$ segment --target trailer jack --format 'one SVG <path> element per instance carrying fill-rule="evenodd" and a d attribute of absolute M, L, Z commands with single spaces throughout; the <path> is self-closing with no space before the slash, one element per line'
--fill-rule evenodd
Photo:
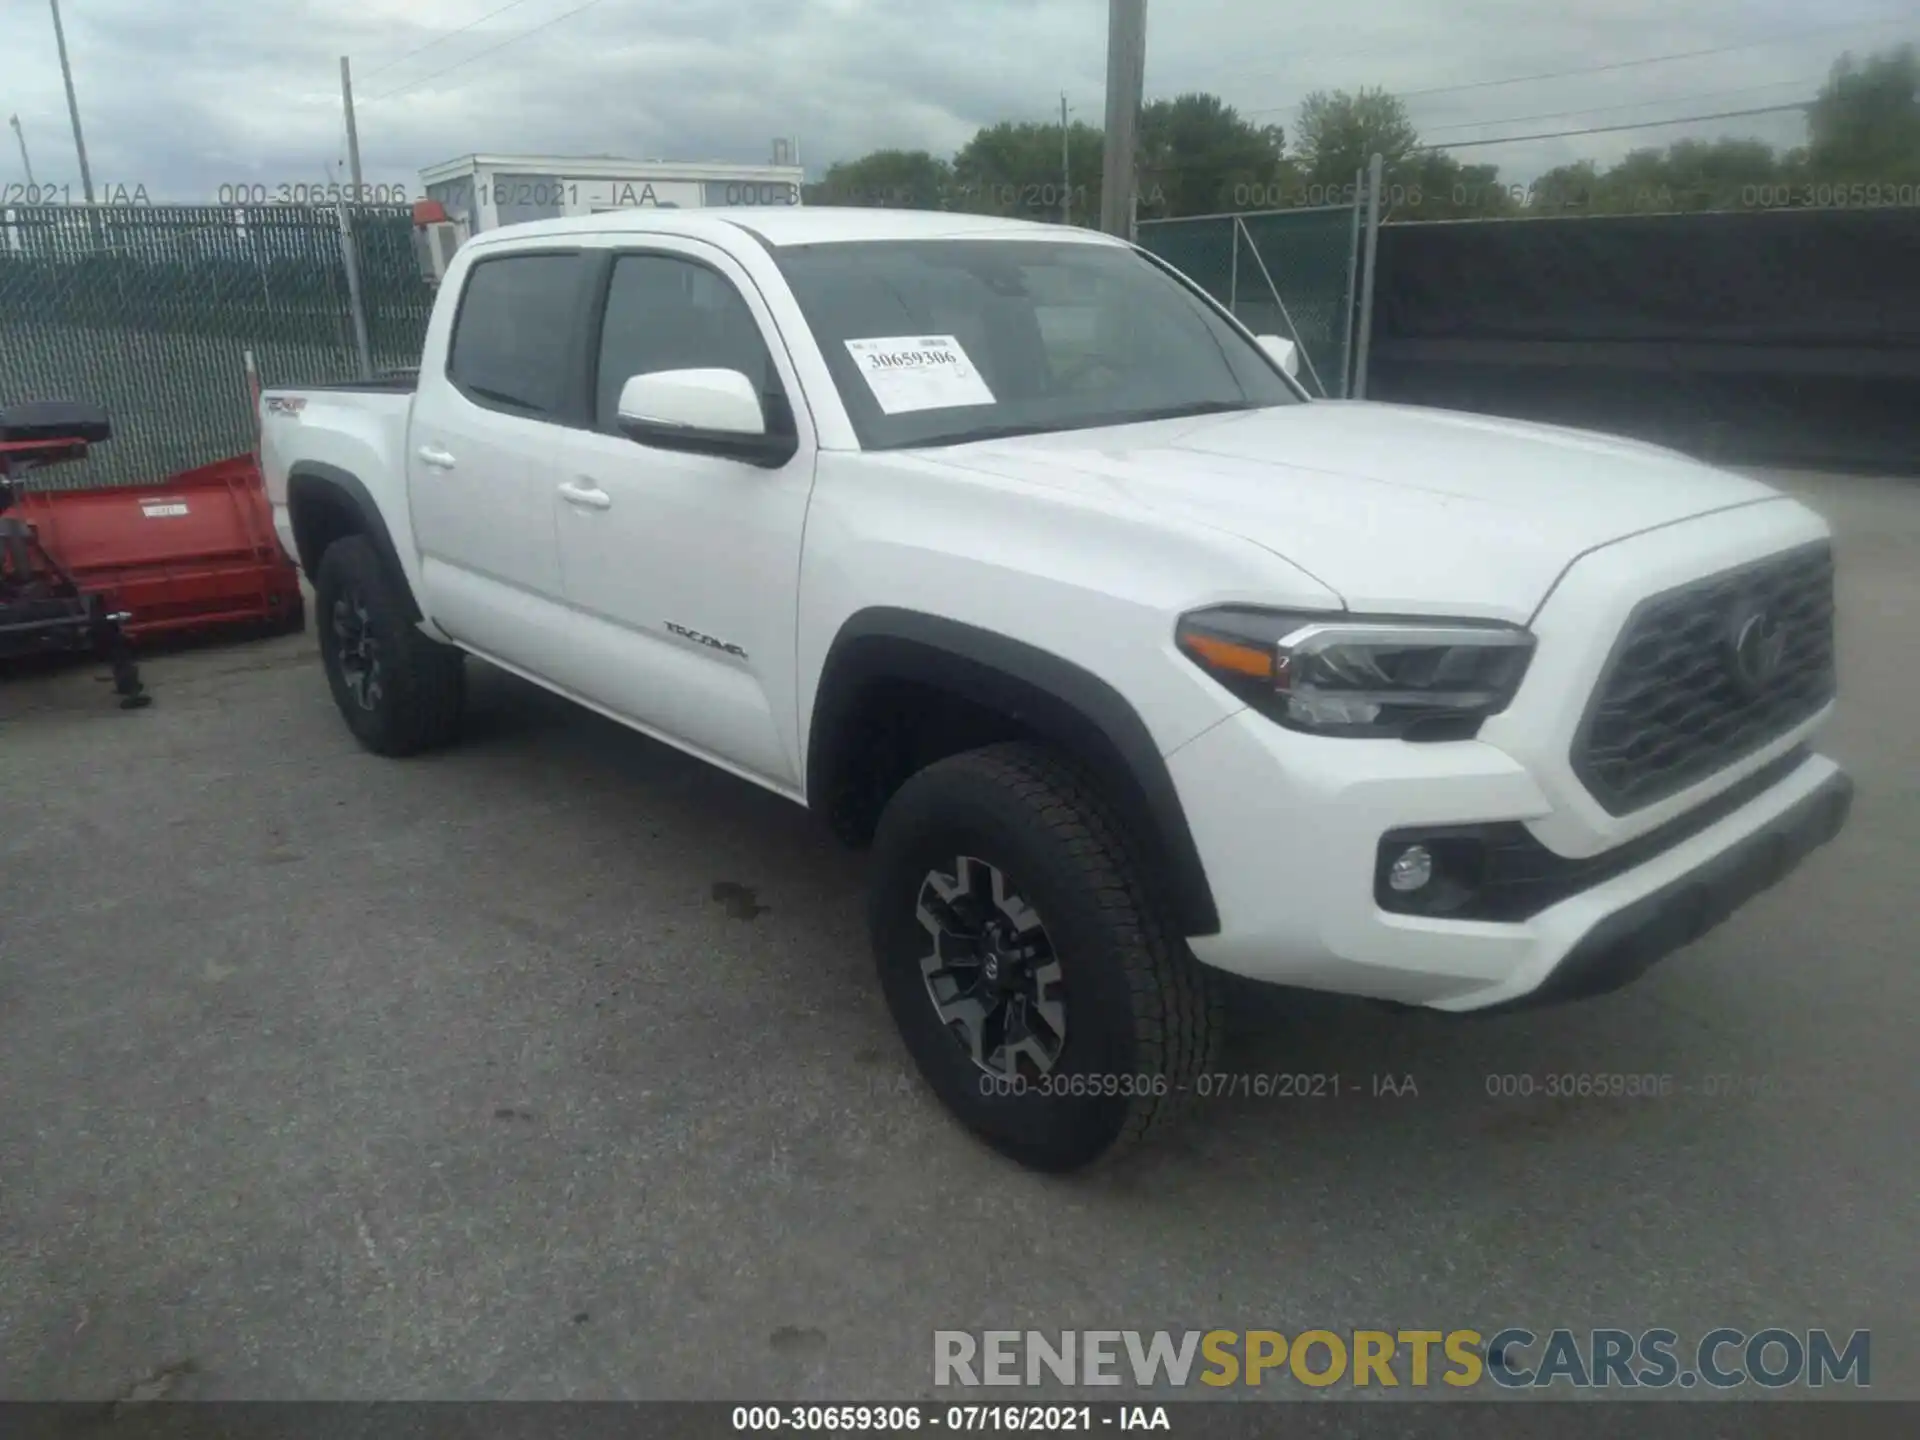
<path fill-rule="evenodd" d="M 89 444 L 109 437 L 107 417 L 95 408 L 66 403 L 18 406 L 0 413 L 0 660 L 29 655 L 87 650 L 108 666 L 121 709 L 138 709 L 150 704 L 124 628 L 131 616 L 111 607 L 104 594 L 83 590 L 66 567 L 47 551 L 32 523 L 5 515 L 16 499 L 15 480 L 31 471 L 84 457 Z"/>

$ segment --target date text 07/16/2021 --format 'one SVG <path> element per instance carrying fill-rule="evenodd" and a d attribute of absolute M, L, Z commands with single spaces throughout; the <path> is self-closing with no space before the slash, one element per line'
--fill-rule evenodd
<path fill-rule="evenodd" d="M 1136 1404 L 1062 1405 L 904 1403 L 900 1404 L 786 1405 L 746 1405 L 734 1407 L 730 1419 L 735 1432 L 815 1432 L 896 1433 L 921 1431 L 966 1433 L 1001 1432 L 1083 1433 L 1098 1430 L 1143 1430 L 1170 1431 L 1174 1428 L 1165 1406 Z"/>

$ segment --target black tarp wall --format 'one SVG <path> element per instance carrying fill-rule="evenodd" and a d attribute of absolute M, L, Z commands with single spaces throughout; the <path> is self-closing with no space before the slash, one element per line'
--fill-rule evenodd
<path fill-rule="evenodd" d="M 1920 472 L 1920 208 L 1867 210 L 1803 210 L 1390 225 L 1380 232 L 1368 398 L 1443 406 L 1626 433 L 1724 461 Z"/>

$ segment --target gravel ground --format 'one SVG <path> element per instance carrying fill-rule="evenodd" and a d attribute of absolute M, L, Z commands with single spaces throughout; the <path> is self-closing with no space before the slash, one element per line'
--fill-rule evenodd
<path fill-rule="evenodd" d="M 1920 489 L 1897 481 L 1786 476 L 1841 531 L 1843 711 L 1827 743 L 1861 785 L 1851 829 L 1786 883 L 1628 991 L 1573 1008 L 1481 1021 L 1394 1015 L 1357 1003 L 1257 989 L 1240 994 L 1228 1068 L 1348 1076 L 1340 1100 L 1215 1100 L 1185 1131 L 1122 1170 L 1064 1182 L 1026 1174 L 966 1138 L 913 1079 L 870 976 L 859 905 L 862 859 L 838 851 L 804 812 L 496 672 L 477 672 L 470 739 L 452 752 L 399 764 L 358 752 L 329 702 L 308 636 L 157 657 L 147 666 L 156 706 L 122 714 L 88 668 L 0 684 L 0 1393 L 12 1397 L 881 1398 L 931 1394 L 934 1329 L 1667 1326 L 1692 1339 L 1715 1326 L 1874 1329 L 1874 1393 L 1919 1398 L 1914 933 L 1904 896 L 1919 849 Z M 1667 1073 L 1677 1088 L 1666 1099 L 1494 1099 L 1490 1075 Z M 1378 1074 L 1418 1093 L 1353 1094 Z M 1714 1076 L 1738 1077 L 1735 1097 L 1707 1097 Z"/>

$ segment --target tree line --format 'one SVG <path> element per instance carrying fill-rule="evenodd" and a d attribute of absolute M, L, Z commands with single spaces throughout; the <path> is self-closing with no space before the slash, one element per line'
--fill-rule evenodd
<path fill-rule="evenodd" d="M 1920 204 L 1920 53 L 1910 44 L 1866 56 L 1841 55 L 1807 111 L 1808 142 L 1785 150 L 1751 139 L 1688 140 L 1635 150 L 1604 170 L 1590 161 L 1556 167 L 1526 185 L 1502 181 L 1497 165 L 1464 162 L 1441 146 L 1424 145 L 1402 99 L 1380 88 L 1313 92 L 1302 102 L 1291 135 L 1279 124 L 1258 124 L 1212 94 L 1195 92 L 1146 104 L 1139 124 L 1138 218 L 1142 220 L 1353 203 L 1357 178 L 1375 152 L 1383 157 L 1382 218 L 1391 221 L 1734 209 Z M 981 128 L 952 158 L 921 150 L 882 149 L 835 165 L 803 191 L 806 204 L 943 209 L 1094 224 L 1100 211 L 1103 132 L 1094 125 L 1007 121 Z"/>

